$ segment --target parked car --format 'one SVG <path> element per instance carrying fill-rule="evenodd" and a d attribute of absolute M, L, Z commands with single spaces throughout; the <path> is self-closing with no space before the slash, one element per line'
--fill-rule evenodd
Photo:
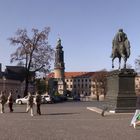
<path fill-rule="evenodd" d="M 51 97 L 51 101 L 52 99 L 53 103 L 57 103 L 62 102 L 67 100 L 67 97 L 62 95 L 57 96 L 55 95 Z"/>
<path fill-rule="evenodd" d="M 41 95 L 42 99 L 41 100 L 42 103 L 53 103 L 53 102 L 50 96 L 48 95 Z M 22 98 L 16 99 L 16 103 L 19 104 L 27 104 L 27 100 L 28 96 L 26 96 Z M 34 103 L 35 101 L 35 95 L 33 95 L 34 99 Z"/>
<path fill-rule="evenodd" d="M 80 96 L 74 96 L 73 99 L 75 101 L 80 101 Z"/>
<path fill-rule="evenodd" d="M 53 101 L 51 97 L 49 96 L 51 95 L 41 95 L 42 99 L 42 103 L 53 103 Z"/>
<path fill-rule="evenodd" d="M 26 97 L 16 99 L 16 103 L 21 105 L 22 104 L 27 104 L 27 100 L 28 96 L 24 96 Z M 34 99 L 34 104 L 35 102 L 35 95 L 32 95 Z"/>
<path fill-rule="evenodd" d="M 26 97 L 16 99 L 16 103 L 19 104 L 26 104 L 27 102 L 27 100 L 28 96 L 24 96 Z"/>

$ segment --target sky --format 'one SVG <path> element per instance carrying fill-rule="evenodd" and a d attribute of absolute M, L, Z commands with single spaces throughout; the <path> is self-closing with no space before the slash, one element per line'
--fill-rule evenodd
<path fill-rule="evenodd" d="M 140 0 L 0 0 L 0 63 L 2 63 L 3 70 L 7 65 L 16 65 L 10 63 L 10 55 L 16 50 L 16 46 L 11 46 L 8 38 L 15 36 L 15 33 L 19 28 L 22 29 L 26 28 L 30 35 L 32 27 L 41 30 L 46 26 L 51 28 L 48 41 L 51 46 L 55 48 L 57 41 L 58 37 L 60 37 L 64 52 L 65 71 L 98 71 L 104 69 L 111 70 L 112 62 L 110 57 L 112 49 L 112 40 L 117 32 L 119 28 L 123 28 L 124 31 L 127 35 L 131 45 L 131 53 L 130 57 L 126 63 L 130 65 L 135 69 L 135 60 L 140 54 L 140 7 Z M 118 60 L 116 57 L 115 62 L 115 69 L 119 68 L 118 67 Z M 53 69 L 54 67 L 53 63 L 51 69 Z"/>

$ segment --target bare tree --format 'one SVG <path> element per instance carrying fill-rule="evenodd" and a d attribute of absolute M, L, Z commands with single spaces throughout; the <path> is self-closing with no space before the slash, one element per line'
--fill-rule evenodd
<path fill-rule="evenodd" d="M 35 72 L 39 71 L 40 72 L 46 72 L 50 69 L 51 61 L 53 60 L 54 56 L 54 50 L 48 43 L 48 37 L 50 30 L 50 28 L 49 27 L 45 27 L 42 31 L 40 31 L 37 29 L 32 28 L 32 35 L 30 36 L 28 36 L 27 31 L 26 29 L 18 29 L 14 37 L 9 38 L 10 42 L 13 46 L 17 46 L 17 47 L 16 51 L 12 54 L 11 55 L 11 63 L 16 62 L 17 62 L 17 65 L 21 65 L 25 67 L 26 71 L 25 84 L 25 88 L 24 95 L 27 95 L 29 82 L 30 73 L 31 71 L 35 73 Z"/>
<path fill-rule="evenodd" d="M 106 95 L 106 79 L 108 72 L 106 70 L 102 70 L 97 72 L 96 72 L 93 77 L 93 80 L 95 84 L 94 87 L 95 85 L 96 96 L 97 94 L 97 100 L 99 100 L 99 95 L 101 94 Z"/>
<path fill-rule="evenodd" d="M 135 69 L 137 73 L 140 73 L 140 57 L 139 55 L 137 59 L 135 59 Z"/>

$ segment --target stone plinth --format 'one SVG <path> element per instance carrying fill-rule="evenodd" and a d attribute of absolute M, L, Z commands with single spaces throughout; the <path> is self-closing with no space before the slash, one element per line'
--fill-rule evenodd
<path fill-rule="evenodd" d="M 135 78 L 136 74 L 134 70 L 132 69 L 122 69 L 120 70 L 115 70 L 110 72 L 107 78 L 107 93 L 106 100 L 109 102 L 110 106 L 109 106 L 111 110 L 115 110 L 116 113 L 122 112 L 133 112 L 136 108 L 136 102 L 135 85 Z"/>

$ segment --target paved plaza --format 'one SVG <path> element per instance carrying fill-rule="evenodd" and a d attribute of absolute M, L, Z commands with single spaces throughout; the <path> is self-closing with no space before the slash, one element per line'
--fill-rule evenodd
<path fill-rule="evenodd" d="M 42 105 L 42 115 L 40 116 L 36 115 L 31 117 L 29 113 L 25 113 L 26 105 L 14 105 L 14 112 L 10 114 L 7 106 L 4 114 L 0 114 L 0 140 L 140 140 L 140 129 L 136 129 L 136 130 L 129 126 L 130 121 L 133 114 L 117 114 L 107 115 L 103 117 L 98 113 L 87 109 L 87 107 L 92 107 L 96 105 L 96 101 L 94 102 L 69 102 L 53 104 L 46 104 Z"/>

